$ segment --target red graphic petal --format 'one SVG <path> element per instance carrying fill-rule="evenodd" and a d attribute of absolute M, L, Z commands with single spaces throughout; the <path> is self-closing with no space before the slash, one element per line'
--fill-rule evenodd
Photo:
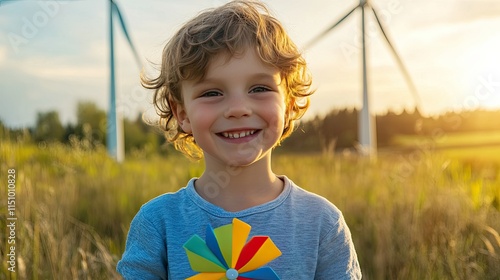
<path fill-rule="evenodd" d="M 254 256 L 264 243 L 269 237 L 265 236 L 255 236 L 250 239 L 250 240 L 243 248 L 241 252 L 235 267 L 236 270 L 238 270 L 248 263 Z"/>

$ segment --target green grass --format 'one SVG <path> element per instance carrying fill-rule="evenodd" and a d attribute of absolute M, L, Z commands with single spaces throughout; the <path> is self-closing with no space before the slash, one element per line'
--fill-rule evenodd
<path fill-rule="evenodd" d="M 330 157 L 318 155 L 276 155 L 273 162 L 274 170 L 280 174 L 285 174 L 302 187 L 325 196 L 342 210 L 351 230 L 365 279 L 500 279 L 500 166 L 487 161 L 478 168 L 451 157 L 424 151 L 411 154 L 384 154 L 374 161 L 352 155 L 337 155 Z M 8 274 L 6 259 L 6 199 L 0 199 L 0 247 L 2 262 L 0 269 L 0 279 L 118 279 L 114 269 L 123 250 L 130 221 L 143 203 L 160 194 L 183 187 L 190 177 L 201 175 L 203 164 L 190 162 L 181 156 L 157 157 L 148 158 L 136 156 L 119 165 L 109 159 L 103 149 L 89 150 L 77 143 L 71 148 L 60 145 L 37 146 L 1 142 L 0 147 L 0 164 L 1 192 L 6 194 L 6 175 L 9 168 L 16 168 L 16 214 L 18 218 L 17 239 L 18 273 Z"/>
<path fill-rule="evenodd" d="M 478 163 L 476 164 L 486 163 L 500 165 L 500 143 L 498 146 L 482 147 L 455 148 L 443 150 L 438 152 L 445 156 L 456 159 L 459 159 L 465 162 Z"/>
<path fill-rule="evenodd" d="M 395 145 L 401 147 L 409 147 L 418 150 L 430 151 L 443 157 L 449 158 L 454 160 L 458 160 L 465 164 L 468 164 L 482 168 L 486 166 L 500 166 L 500 131 L 491 131 L 487 132 L 451 133 L 446 134 L 436 133 L 433 137 L 400 135 L 394 141 Z"/>
<path fill-rule="evenodd" d="M 393 140 L 393 144 L 404 146 L 426 146 L 437 147 L 464 146 L 488 144 L 497 143 L 495 144 L 500 145 L 500 131 L 469 132 L 465 133 L 444 133 L 438 130 L 431 136 L 400 135 Z"/>

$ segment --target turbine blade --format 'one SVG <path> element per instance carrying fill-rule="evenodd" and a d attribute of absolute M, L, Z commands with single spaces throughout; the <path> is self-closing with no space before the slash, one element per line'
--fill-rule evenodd
<path fill-rule="evenodd" d="M 127 30 L 125 22 L 121 13 L 117 5 L 114 1 L 111 1 L 113 9 L 113 12 L 117 15 L 124 34 L 127 40 L 135 58 L 139 68 L 142 68 L 142 64 L 137 51 L 136 50 Z"/>
<path fill-rule="evenodd" d="M 421 106 L 421 101 L 416 88 L 410 75 L 401 58 L 397 52 L 395 48 L 391 42 L 384 28 L 382 23 L 379 18 L 376 11 L 375 10 L 371 5 L 370 7 L 374 14 L 376 20 L 384 37 L 390 48 L 395 58 L 400 69 L 403 73 L 405 79 L 410 89 L 412 95 L 416 104 L 417 110 L 418 108 L 420 112 Z"/>
<path fill-rule="evenodd" d="M 339 20 L 331 26 L 321 33 L 314 38 L 305 45 L 305 47 L 306 49 L 311 47 L 313 45 L 328 33 L 353 13 L 360 5 L 357 5 L 349 12 Z"/>

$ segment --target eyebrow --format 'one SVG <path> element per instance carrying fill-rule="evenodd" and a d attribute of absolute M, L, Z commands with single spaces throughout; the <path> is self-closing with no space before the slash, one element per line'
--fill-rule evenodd
<path fill-rule="evenodd" d="M 248 76 L 250 80 L 257 79 L 268 79 L 274 81 L 275 81 L 275 76 L 268 73 L 256 73 Z M 213 78 L 204 76 L 204 77 L 201 78 L 196 80 L 193 85 L 196 86 L 197 86 L 203 83 L 215 83 L 219 82 L 220 79 L 218 78 Z M 282 82 L 281 75 L 279 75 L 279 80 L 277 84 L 279 85 Z"/>

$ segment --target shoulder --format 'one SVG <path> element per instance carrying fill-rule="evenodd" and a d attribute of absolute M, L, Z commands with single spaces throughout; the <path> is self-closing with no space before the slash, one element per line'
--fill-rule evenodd
<path fill-rule="evenodd" d="M 309 191 L 295 184 L 291 180 L 287 179 L 285 180 L 289 180 L 291 188 L 287 204 L 287 210 L 293 212 L 294 220 L 303 227 L 307 227 L 318 232 L 323 237 L 333 231 L 338 231 L 340 227 L 344 227 L 345 222 L 342 212 L 330 201 L 324 197 Z"/>
<path fill-rule="evenodd" d="M 164 193 L 153 198 L 141 206 L 141 210 L 146 211 L 153 211 L 158 209 L 162 209 L 165 205 L 167 203 L 171 203 L 179 200 L 186 196 L 186 187 L 184 187 L 174 192 Z"/>
<path fill-rule="evenodd" d="M 299 208 L 306 224 L 301 228 L 313 230 L 319 233 L 319 240 L 318 256 L 315 279 L 361 279 L 361 274 L 359 264 L 349 228 L 346 223 L 342 212 L 331 202 L 327 199 L 319 195 L 306 190 L 292 183 L 292 199 L 296 200 Z"/>
<path fill-rule="evenodd" d="M 141 233 L 148 232 L 157 232 L 159 236 L 164 236 L 167 225 L 172 223 L 173 217 L 176 217 L 176 212 L 183 208 L 182 201 L 186 199 L 185 188 L 182 188 L 177 191 L 169 193 L 162 194 L 144 203 L 134 217 L 131 223 L 130 228 L 131 232 L 136 230 Z"/>
<path fill-rule="evenodd" d="M 183 203 L 183 201 L 187 199 L 186 188 L 184 187 L 175 192 L 168 193 L 162 194 L 150 200 L 141 206 L 140 210 L 138 211 L 137 216 L 147 216 L 154 219 L 163 217 L 172 211 L 178 208 L 179 205 Z"/>
<path fill-rule="evenodd" d="M 322 196 L 307 190 L 299 186 L 294 183 L 288 178 L 291 187 L 290 198 L 295 207 L 300 209 L 311 212 L 312 211 L 317 214 L 324 215 L 334 219 L 338 219 L 342 216 L 342 212 L 329 200 Z"/>

